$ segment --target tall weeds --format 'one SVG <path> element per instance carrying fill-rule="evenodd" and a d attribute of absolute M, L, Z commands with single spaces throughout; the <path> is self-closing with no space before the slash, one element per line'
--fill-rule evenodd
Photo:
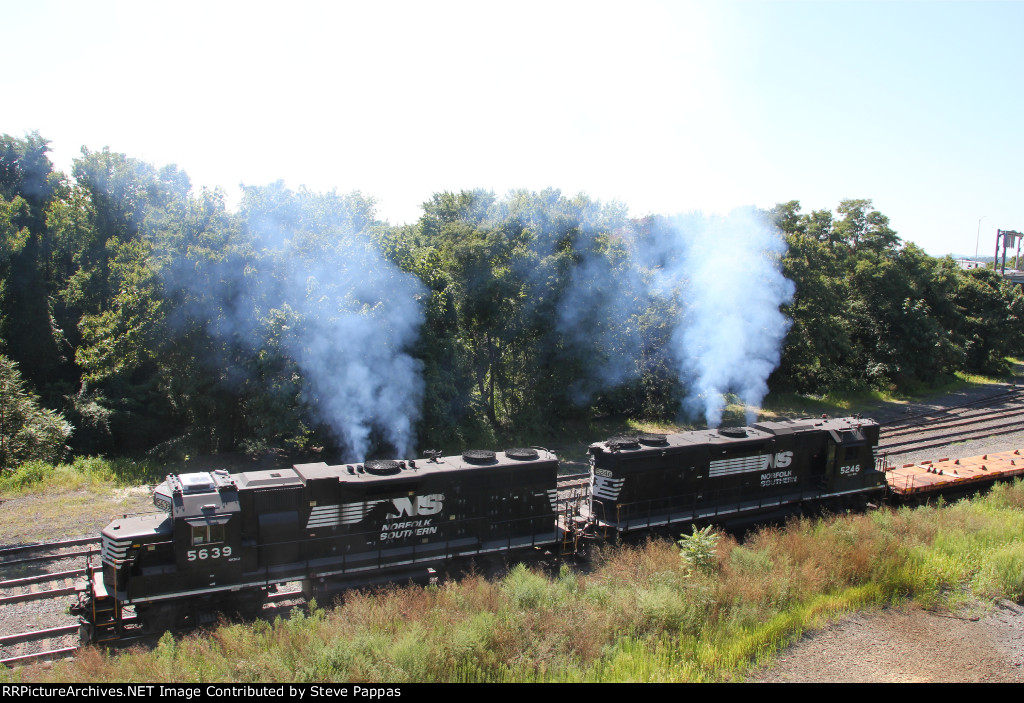
<path fill-rule="evenodd" d="M 47 490 L 74 490 L 84 488 L 107 488 L 112 485 L 121 486 L 135 486 L 161 479 L 160 469 L 151 463 L 122 458 L 114 459 L 79 456 L 70 463 L 54 464 L 35 460 L 24 463 L 16 468 L 0 472 L 0 495 L 10 496 L 41 492 Z"/>

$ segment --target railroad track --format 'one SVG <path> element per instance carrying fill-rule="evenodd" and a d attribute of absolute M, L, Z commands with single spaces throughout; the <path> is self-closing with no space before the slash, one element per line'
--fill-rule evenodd
<path fill-rule="evenodd" d="M 75 569 L 46 574 L 0 581 L 0 594 L 6 594 L 0 596 L 0 606 L 9 604 L 69 595 L 73 595 L 76 591 L 73 581 L 78 577 L 85 575 L 87 569 L 83 568 Z M 55 582 L 59 585 L 47 588 L 43 585 Z"/>
<path fill-rule="evenodd" d="M 86 557 L 99 553 L 99 538 L 90 537 L 76 539 L 0 547 L 0 631 L 0 664 L 15 665 L 45 659 L 53 659 L 71 655 L 77 647 L 78 633 L 78 619 L 67 612 L 67 607 L 76 591 L 76 583 L 85 573 Z M 33 626 L 32 630 L 11 632 Z"/>
<path fill-rule="evenodd" d="M 49 628 L 40 629 L 0 636 L 0 650 L 16 648 L 30 643 L 49 642 L 61 639 L 78 638 L 80 625 L 77 623 Z M 36 662 L 71 657 L 80 649 L 78 645 L 47 649 L 0 658 L 0 665 L 14 667 Z M 305 600 L 301 590 L 288 590 L 275 592 L 267 595 L 263 613 L 260 617 L 272 619 L 280 616 L 280 610 Z M 132 645 L 156 643 L 164 632 L 149 633 L 136 629 L 137 634 L 130 634 L 107 644 L 119 648 Z M 137 624 L 136 616 L 130 615 L 124 618 L 123 623 L 131 628 Z M 174 634 L 179 635 L 199 629 L 202 625 L 197 625 L 190 628 L 172 630 Z"/>
<path fill-rule="evenodd" d="M 884 432 L 905 427 L 926 425 L 930 423 L 955 414 L 960 411 L 967 411 L 971 408 L 982 406 L 990 408 L 995 405 L 1009 401 L 1015 401 L 1024 399 L 1024 389 L 1013 389 L 996 394 L 960 404 L 951 405 L 933 409 L 923 413 L 914 414 L 880 423 Z"/>
<path fill-rule="evenodd" d="M 894 456 L 945 446 L 953 442 L 962 442 L 1024 431 L 1024 399 L 1017 389 L 959 405 L 931 411 L 885 424 L 882 428 L 878 452 Z"/>
<path fill-rule="evenodd" d="M 974 427 L 986 422 L 995 422 L 1014 415 L 1024 412 L 1024 405 L 995 410 L 983 409 L 946 418 L 937 419 L 927 424 L 896 428 L 889 430 L 883 430 L 882 434 L 887 438 L 891 438 L 917 434 L 923 431 L 934 433 L 951 430 L 963 427 Z"/>
<path fill-rule="evenodd" d="M 99 553 L 100 539 L 96 537 L 88 537 L 45 543 L 37 543 L 0 547 L 0 573 L 6 572 L 9 567 L 32 564 L 40 564 L 65 559 L 91 555 Z"/>

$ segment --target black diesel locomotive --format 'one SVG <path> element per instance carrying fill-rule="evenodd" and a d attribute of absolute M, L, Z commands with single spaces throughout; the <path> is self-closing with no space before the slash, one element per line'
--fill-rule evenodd
<path fill-rule="evenodd" d="M 308 597 L 327 587 L 358 586 L 409 578 L 451 559 L 540 547 L 570 553 L 581 539 L 680 523 L 721 520 L 770 512 L 795 505 L 880 498 L 886 480 L 873 459 L 880 427 L 871 420 L 847 419 L 763 422 L 750 427 L 616 438 L 591 445 L 589 489 L 583 501 L 559 497 L 557 457 L 545 449 L 472 450 L 460 455 L 413 461 L 373 461 L 348 465 L 304 464 L 285 469 L 230 474 L 220 471 L 171 475 L 153 491 L 159 513 L 115 520 L 102 531 L 102 564 L 91 568 L 76 605 L 85 641 L 117 640 L 125 631 L 127 605 L 144 625 L 160 630 L 215 610 L 246 610 L 259 604 L 274 585 L 300 580 Z"/>
<path fill-rule="evenodd" d="M 101 568 L 89 570 L 88 581 L 74 609 L 81 617 L 84 641 L 102 641 L 120 638 L 125 622 L 124 606 L 133 605 L 138 620 L 154 629 L 163 629 L 204 612 L 252 609 L 273 585 L 301 580 L 307 596 L 315 596 L 328 578 L 332 586 L 363 585 L 402 579 L 426 571 L 427 565 L 450 559 L 552 544 L 560 537 L 556 525 L 557 458 L 547 450 L 527 448 L 498 452 L 471 450 L 460 456 L 435 457 L 422 461 L 378 461 L 332 466 L 322 463 L 296 465 L 291 468 L 230 474 L 220 471 L 171 475 L 154 490 L 154 504 L 164 512 L 115 520 L 102 531 Z"/>
<path fill-rule="evenodd" d="M 870 419 L 834 419 L 764 422 L 747 427 L 722 428 L 670 435 L 650 434 L 614 438 L 590 446 L 592 494 L 590 509 L 593 524 L 622 533 L 677 523 L 728 520 L 779 511 L 806 504 L 842 507 L 881 498 L 886 486 L 885 473 L 877 467 L 874 452 L 879 436 L 879 425 Z"/>

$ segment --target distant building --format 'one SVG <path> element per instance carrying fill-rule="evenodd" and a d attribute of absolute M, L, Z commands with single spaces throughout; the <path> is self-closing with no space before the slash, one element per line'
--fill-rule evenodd
<path fill-rule="evenodd" d="M 962 269 L 968 270 L 980 268 L 985 268 L 986 264 L 984 262 L 975 260 L 967 259 L 957 259 L 956 262 Z"/>

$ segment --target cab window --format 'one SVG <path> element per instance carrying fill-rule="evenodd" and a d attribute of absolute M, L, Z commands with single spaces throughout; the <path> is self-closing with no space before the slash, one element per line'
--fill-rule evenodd
<path fill-rule="evenodd" d="M 192 525 L 192 545 L 195 546 L 222 543 L 226 540 L 226 525 L 205 525 Z"/>

